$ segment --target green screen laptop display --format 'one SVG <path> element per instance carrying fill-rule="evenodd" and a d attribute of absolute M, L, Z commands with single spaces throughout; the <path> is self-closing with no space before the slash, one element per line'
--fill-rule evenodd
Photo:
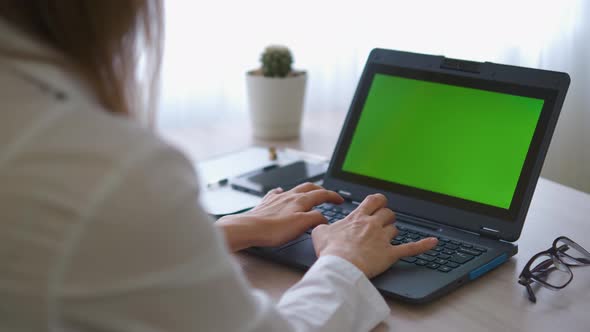
<path fill-rule="evenodd" d="M 375 74 L 363 109 L 342 166 L 343 171 L 505 209 L 510 207 L 519 178 L 544 102 L 539 99 L 380 74 Z"/>

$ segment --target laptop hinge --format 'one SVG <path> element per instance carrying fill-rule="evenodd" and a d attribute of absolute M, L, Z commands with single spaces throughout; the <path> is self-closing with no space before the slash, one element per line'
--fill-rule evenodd
<path fill-rule="evenodd" d="M 440 225 L 438 223 L 414 216 L 396 211 L 396 213 L 400 218 L 403 222 L 410 223 L 420 226 L 433 229 L 440 229 Z M 498 230 L 486 227 L 480 227 L 480 231 L 476 233 L 476 232 L 471 231 L 447 225 L 445 227 L 451 228 L 457 231 L 468 233 L 495 240 L 501 240 L 500 235 L 500 231 Z"/>
<path fill-rule="evenodd" d="M 480 229 L 479 233 L 481 237 L 490 238 L 490 239 L 499 240 L 500 238 L 500 231 L 498 230 L 486 227 L 480 227 Z"/>
<path fill-rule="evenodd" d="M 395 212 L 399 218 L 397 219 L 405 222 L 410 223 L 435 230 L 440 229 L 440 225 L 435 222 L 409 214 L 398 211 Z M 495 240 L 500 240 L 500 231 L 492 228 L 481 226 L 478 232 L 469 231 L 460 228 L 449 226 L 448 225 L 444 227 L 450 227 L 459 231 L 469 233 L 483 237 Z M 353 199 L 352 195 L 349 191 L 341 190 L 336 191 L 346 200 L 351 202 L 356 205 L 360 205 L 360 202 Z"/>
<path fill-rule="evenodd" d="M 408 214 L 397 211 L 395 211 L 396 214 L 399 220 L 403 222 L 408 223 L 427 228 L 433 230 L 438 230 L 440 229 L 440 225 L 434 222 Z"/>

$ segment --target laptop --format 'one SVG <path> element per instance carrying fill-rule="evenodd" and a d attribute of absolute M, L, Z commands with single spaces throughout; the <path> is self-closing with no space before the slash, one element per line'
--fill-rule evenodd
<path fill-rule="evenodd" d="M 347 200 L 341 205 L 324 204 L 317 207 L 331 223 L 340 221 L 369 194 L 382 192 L 388 199 L 390 208 L 396 212 L 399 235 L 392 239 L 393 246 L 435 235 L 439 240 L 437 247 L 421 255 L 403 258 L 371 281 L 383 295 L 409 302 L 420 303 L 430 301 L 466 283 L 474 280 L 505 262 L 519 251 L 515 241 L 519 238 L 542 166 L 570 81 L 569 76 L 565 73 L 482 62 L 466 61 L 437 56 L 380 49 L 374 49 L 370 54 L 360 80 L 323 182 L 325 188 L 336 191 Z M 303 269 L 309 268 L 316 259 L 309 231 L 299 238 L 278 248 L 251 248 L 250 252 Z"/>

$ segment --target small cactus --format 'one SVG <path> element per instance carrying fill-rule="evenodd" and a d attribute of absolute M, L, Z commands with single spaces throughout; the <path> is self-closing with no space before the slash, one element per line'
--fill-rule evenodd
<path fill-rule="evenodd" d="M 293 60 L 292 55 L 290 51 L 287 47 L 273 45 L 266 48 L 261 56 L 262 68 L 262 72 L 265 77 L 285 77 L 291 73 L 291 67 Z"/>

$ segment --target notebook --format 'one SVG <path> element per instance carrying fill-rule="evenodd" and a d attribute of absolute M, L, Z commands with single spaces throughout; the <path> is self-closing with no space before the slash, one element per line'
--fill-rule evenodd
<path fill-rule="evenodd" d="M 324 187 L 340 193 L 347 201 L 341 205 L 324 204 L 317 207 L 330 223 L 339 222 L 368 195 L 377 192 L 387 196 L 390 208 L 396 212 L 399 233 L 391 242 L 393 246 L 430 236 L 436 236 L 440 242 L 433 250 L 415 257 L 405 257 L 371 281 L 383 294 L 400 300 L 419 303 L 432 300 L 466 283 L 476 279 L 505 262 L 519 250 L 515 242 L 519 238 L 542 166 L 570 82 L 569 75 L 563 73 L 484 62 L 467 61 L 437 56 L 381 49 L 374 49 L 369 56 L 324 179 Z M 313 249 L 310 231 L 299 238 L 279 248 L 251 248 L 252 253 L 303 269 L 309 268 L 317 258 Z"/>

